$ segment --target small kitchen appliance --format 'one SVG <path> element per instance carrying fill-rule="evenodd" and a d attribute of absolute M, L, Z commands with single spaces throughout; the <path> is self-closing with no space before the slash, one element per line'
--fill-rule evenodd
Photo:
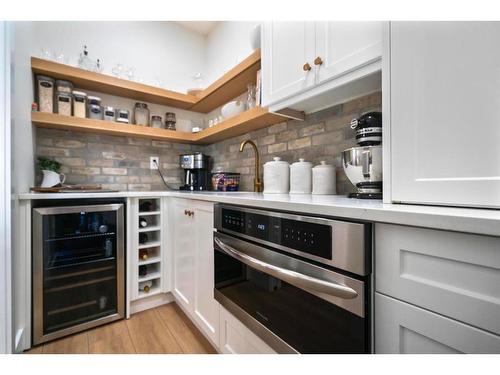
<path fill-rule="evenodd" d="M 62 201 L 37 202 L 32 212 L 33 227 L 32 268 L 32 343 L 36 345 L 120 319 L 125 318 L 125 255 L 126 251 L 125 230 L 125 201 L 121 199 L 101 200 L 77 200 L 70 199 Z"/>
<path fill-rule="evenodd" d="M 382 145 L 375 146 L 353 147 L 342 152 L 342 162 L 345 173 L 349 179 L 358 189 L 358 191 L 350 194 L 349 197 L 353 198 L 370 199 L 382 199 Z"/>
<path fill-rule="evenodd" d="M 184 171 L 184 185 L 181 185 L 179 189 L 184 190 L 196 191 L 201 190 L 209 190 L 210 183 L 209 174 L 209 156 L 205 155 L 200 152 L 189 154 L 184 154 L 179 156 L 180 166 Z"/>
<path fill-rule="evenodd" d="M 344 170 L 351 183 L 357 187 L 358 191 L 348 195 L 352 198 L 369 199 L 382 199 L 382 112 L 368 112 L 351 121 L 351 128 L 355 130 L 356 134 L 356 141 L 360 147 L 353 147 L 342 152 L 342 162 Z"/>
<path fill-rule="evenodd" d="M 382 112 L 369 112 L 362 115 L 358 118 L 353 119 L 350 124 L 351 129 L 355 130 L 356 134 L 356 141 L 359 146 L 363 146 L 380 145 L 382 142 Z"/>

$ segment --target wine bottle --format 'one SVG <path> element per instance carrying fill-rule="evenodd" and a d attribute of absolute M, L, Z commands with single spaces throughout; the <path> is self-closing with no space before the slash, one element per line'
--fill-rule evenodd
<path fill-rule="evenodd" d="M 139 233 L 139 242 L 140 244 L 144 244 L 144 243 L 148 242 L 148 235 L 145 233 Z"/>
<path fill-rule="evenodd" d="M 150 281 L 146 281 L 140 284 L 139 289 L 139 290 L 144 292 L 147 293 L 150 291 L 153 285 L 153 284 L 152 280 L 148 280 Z"/>
<path fill-rule="evenodd" d="M 149 256 L 148 251 L 147 249 L 140 249 L 139 254 L 140 259 L 145 260 L 147 260 Z"/>
<path fill-rule="evenodd" d="M 153 211 L 155 210 L 155 206 L 154 201 L 143 201 L 139 206 L 139 211 L 142 212 L 148 212 Z"/>
<path fill-rule="evenodd" d="M 139 276 L 142 277 L 146 276 L 148 274 L 147 267 L 146 265 L 143 265 L 139 266 Z"/>
<path fill-rule="evenodd" d="M 145 218 L 141 217 L 139 220 L 139 227 L 144 228 L 148 226 L 148 222 Z"/>

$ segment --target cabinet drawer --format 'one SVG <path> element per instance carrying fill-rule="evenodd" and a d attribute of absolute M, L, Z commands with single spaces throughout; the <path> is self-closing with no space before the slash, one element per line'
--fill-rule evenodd
<path fill-rule="evenodd" d="M 376 290 L 385 294 L 439 313 L 500 335 L 500 238 L 384 224 L 375 224 Z"/>
<path fill-rule="evenodd" d="M 375 297 L 375 353 L 441 354 L 474 353 L 500 353 L 500 337 L 490 333 L 411 305 L 377 293 Z"/>
<path fill-rule="evenodd" d="M 227 354 L 276 354 L 276 352 L 252 332 L 230 313 L 222 307 L 220 309 L 220 325 L 221 329 L 220 334 L 220 352 Z"/>

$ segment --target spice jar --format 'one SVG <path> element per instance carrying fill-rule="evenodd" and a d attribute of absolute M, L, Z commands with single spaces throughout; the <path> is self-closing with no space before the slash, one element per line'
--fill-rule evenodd
<path fill-rule="evenodd" d="M 73 89 L 73 85 L 71 82 L 64 80 L 57 80 L 55 81 L 56 91 L 59 92 L 71 93 Z"/>
<path fill-rule="evenodd" d="M 106 121 L 114 121 L 115 119 L 115 112 L 114 108 L 110 106 L 106 106 L 103 110 L 103 119 Z"/>
<path fill-rule="evenodd" d="M 71 112 L 72 104 L 72 97 L 71 93 L 65 92 L 57 92 L 56 99 L 56 104 L 57 108 L 56 113 L 66 116 L 71 116 L 72 110 Z"/>
<path fill-rule="evenodd" d="M 163 128 L 162 119 L 162 117 L 157 115 L 153 115 L 152 117 L 151 115 L 151 127 L 156 128 Z"/>
<path fill-rule="evenodd" d="M 36 76 L 37 83 L 38 100 L 39 108 L 39 112 L 46 112 L 53 113 L 54 88 L 54 79 L 46 76 L 38 75 Z"/>
<path fill-rule="evenodd" d="M 150 112 L 146 103 L 142 103 L 138 102 L 135 104 L 134 113 L 134 117 L 135 123 L 136 125 L 145 126 L 149 126 L 149 122 Z"/>
<path fill-rule="evenodd" d="M 85 118 L 86 116 L 86 112 L 87 94 L 83 92 L 79 91 L 73 91 L 73 115 L 76 117 Z"/>
<path fill-rule="evenodd" d="M 129 110 L 121 109 L 117 109 L 116 112 L 116 121 L 122 123 L 126 123 L 126 124 L 130 123 L 130 112 Z"/>
<path fill-rule="evenodd" d="M 165 115 L 165 128 L 169 130 L 176 130 L 176 117 L 175 113 L 171 112 L 166 112 Z"/>

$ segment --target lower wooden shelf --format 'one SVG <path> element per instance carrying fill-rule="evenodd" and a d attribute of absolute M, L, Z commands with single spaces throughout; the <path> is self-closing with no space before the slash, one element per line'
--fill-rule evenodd
<path fill-rule="evenodd" d="M 184 143 L 203 144 L 207 144 L 244 134 L 248 132 L 256 130 L 284 121 L 288 118 L 279 114 L 268 112 L 267 108 L 261 107 L 256 107 L 233 117 L 227 119 L 215 126 L 203 130 L 197 133 L 193 133 L 139 126 L 108 121 L 88 119 L 43 112 L 32 112 L 32 122 L 36 127 L 68 130 L 82 132 L 88 132 L 121 136 L 138 137 Z"/>

